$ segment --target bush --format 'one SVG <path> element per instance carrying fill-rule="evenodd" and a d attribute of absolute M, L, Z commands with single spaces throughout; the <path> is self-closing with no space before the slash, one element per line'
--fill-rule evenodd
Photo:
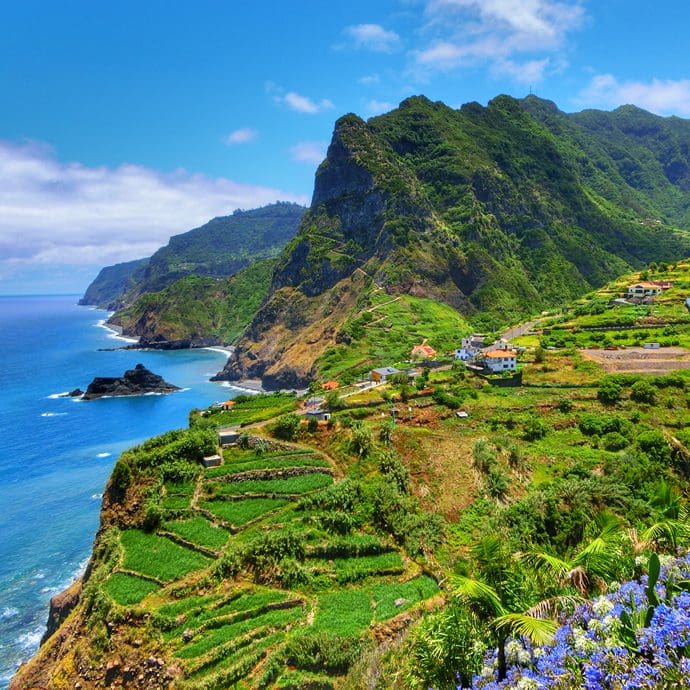
<path fill-rule="evenodd" d="M 597 394 L 597 397 L 599 401 L 606 405 L 613 405 L 621 399 L 622 391 L 621 385 L 613 378 L 606 376 L 601 380 Z"/>
<path fill-rule="evenodd" d="M 352 452 L 361 457 L 367 457 L 373 446 L 373 437 L 370 429 L 361 421 L 355 421 L 351 428 L 351 437 L 350 441 Z"/>
<path fill-rule="evenodd" d="M 121 496 L 125 493 L 131 482 L 132 476 L 131 468 L 126 460 L 120 458 L 115 464 L 111 476 L 111 489 L 117 494 Z"/>
<path fill-rule="evenodd" d="M 669 445 L 666 441 L 662 433 L 656 430 L 644 431 L 637 436 L 636 441 L 641 450 L 653 461 L 664 463 L 668 463 L 671 457 L 671 453 Z"/>
<path fill-rule="evenodd" d="M 277 419 L 270 429 L 273 434 L 278 438 L 289 441 L 293 440 L 297 435 L 301 425 L 300 417 L 294 413 L 289 413 L 283 415 Z"/>
<path fill-rule="evenodd" d="M 572 401 L 568 398 L 564 398 L 559 401 L 558 406 L 559 411 L 563 413 L 568 413 L 572 411 L 573 405 Z"/>
<path fill-rule="evenodd" d="M 393 481 L 401 493 L 406 493 L 409 491 L 410 475 L 408 468 L 402 462 L 398 455 L 393 451 L 382 452 L 379 461 L 379 470 L 388 478 Z"/>
<path fill-rule="evenodd" d="M 646 380 L 639 380 L 631 386 L 631 399 L 637 402 L 648 404 L 654 404 L 655 400 L 655 392 L 654 388 L 650 382 Z"/>
<path fill-rule="evenodd" d="M 629 444 L 628 440 L 622 434 L 615 432 L 610 432 L 605 435 L 602 440 L 602 446 L 605 450 L 612 451 L 618 451 L 623 449 Z"/>
<path fill-rule="evenodd" d="M 526 424 L 524 428 L 524 438 L 528 441 L 536 441 L 546 436 L 549 430 L 548 425 L 541 419 L 537 417 L 532 417 Z"/>
<path fill-rule="evenodd" d="M 309 635 L 296 635 L 290 638 L 286 644 L 284 650 L 285 660 L 288 665 L 301 669 L 340 675 L 345 674 L 358 658 L 361 647 L 361 641 L 355 637 L 340 635 L 334 635 L 323 632 Z"/>
<path fill-rule="evenodd" d="M 486 438 L 480 438 L 475 443 L 473 447 L 473 464 L 476 469 L 483 473 L 487 473 L 496 461 L 496 454 L 489 442 Z"/>

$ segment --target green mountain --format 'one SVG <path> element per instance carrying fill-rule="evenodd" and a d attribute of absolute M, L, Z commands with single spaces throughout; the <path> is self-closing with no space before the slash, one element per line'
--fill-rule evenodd
<path fill-rule="evenodd" d="M 366 122 L 352 113 L 338 119 L 327 156 L 317 171 L 312 203 L 295 237 L 280 256 L 267 302 L 262 306 L 220 377 L 231 379 L 261 376 L 268 387 L 303 386 L 322 370 L 321 362 L 348 336 L 347 327 L 373 290 L 383 290 L 392 297 L 402 294 L 442 301 L 471 319 L 476 327 L 494 328 L 577 297 L 624 272 L 653 260 L 677 259 L 690 253 L 689 220 L 690 122 L 676 118 L 661 118 L 628 105 L 611 113 L 590 111 L 572 115 L 560 112 L 554 104 L 531 96 L 521 101 L 501 95 L 484 107 L 472 102 L 457 110 L 419 96 L 405 100 L 396 110 Z"/>
<path fill-rule="evenodd" d="M 141 296 L 130 306 L 119 311 L 110 318 L 109 323 L 120 327 L 124 335 L 139 337 L 139 346 L 148 347 L 181 348 L 230 344 L 241 334 L 267 296 L 276 259 L 265 259 L 252 263 L 229 278 L 219 279 L 206 276 L 190 276 L 178 280 L 159 292 L 148 293 Z"/>
<path fill-rule="evenodd" d="M 218 278 L 230 276 L 254 261 L 277 256 L 296 232 L 305 209 L 297 204 L 286 202 L 279 202 L 257 209 L 246 211 L 237 210 L 229 216 L 215 218 L 202 226 L 170 238 L 168 245 L 158 250 L 148 259 L 103 269 L 94 282 L 90 285 L 80 303 L 91 304 L 114 310 L 131 304 L 142 294 L 160 291 L 179 279 L 191 275 L 200 275 Z"/>
<path fill-rule="evenodd" d="M 149 260 L 148 258 L 136 260 L 117 264 L 103 268 L 94 280 L 88 287 L 83 296 L 79 301 L 79 305 L 95 305 L 110 310 L 117 308 L 119 297 L 134 288 L 133 287 L 136 276 L 140 275 Z"/>

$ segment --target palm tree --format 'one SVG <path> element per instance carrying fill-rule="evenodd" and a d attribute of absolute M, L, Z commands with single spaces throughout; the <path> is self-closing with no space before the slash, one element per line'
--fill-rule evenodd
<path fill-rule="evenodd" d="M 657 509 L 660 519 L 646 530 L 643 534 L 643 541 L 656 546 L 668 546 L 674 553 L 680 544 L 686 542 L 690 539 L 690 513 L 687 506 L 683 501 L 681 493 L 665 480 L 661 480 L 650 502 L 653 507 Z"/>
<path fill-rule="evenodd" d="M 540 645 L 551 639 L 557 627 L 556 621 L 547 616 L 554 610 L 555 600 L 543 601 L 532 607 L 527 606 L 528 594 L 521 573 L 499 537 L 490 536 L 484 538 L 474 547 L 473 552 L 479 571 L 477 577 L 453 576 L 452 581 L 454 595 L 471 607 L 475 614 L 488 625 L 496 640 L 498 653 L 498 677 L 500 681 L 506 677 L 507 667 L 505 649 L 507 639 L 512 633 L 524 636 Z"/>
<path fill-rule="evenodd" d="M 616 517 L 609 513 L 604 512 L 595 517 L 599 528 L 597 535 L 569 559 L 562 558 L 545 552 L 531 552 L 523 555 L 522 559 L 541 580 L 556 581 L 560 586 L 571 585 L 582 595 L 589 594 L 595 590 L 604 591 L 607 586 L 607 582 L 614 578 L 620 567 L 623 556 L 623 532 L 622 525 Z"/>

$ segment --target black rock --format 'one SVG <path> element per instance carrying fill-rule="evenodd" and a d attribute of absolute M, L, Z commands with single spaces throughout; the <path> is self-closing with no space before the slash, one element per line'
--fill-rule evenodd
<path fill-rule="evenodd" d="M 180 388 L 167 382 L 160 376 L 153 373 L 141 364 L 137 364 L 133 370 L 126 371 L 122 377 L 95 377 L 83 395 L 83 400 L 91 400 L 106 396 L 123 396 L 142 395 L 148 393 L 170 393 Z"/>
<path fill-rule="evenodd" d="M 68 393 L 68 397 L 78 397 L 83 395 L 84 393 L 80 388 L 76 388 Z"/>

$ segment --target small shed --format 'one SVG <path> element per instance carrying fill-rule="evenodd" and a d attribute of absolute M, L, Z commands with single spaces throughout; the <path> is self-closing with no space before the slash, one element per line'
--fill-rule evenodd
<path fill-rule="evenodd" d="M 661 345 L 657 342 L 649 342 L 643 344 L 643 348 L 646 349 L 660 349 Z"/>
<path fill-rule="evenodd" d="M 323 421 L 328 422 L 331 418 L 331 413 L 325 411 L 321 409 L 315 409 L 307 411 L 306 416 L 308 420 L 314 419 L 317 421 Z"/>
<path fill-rule="evenodd" d="M 203 457 L 202 461 L 202 465 L 206 468 L 216 467 L 220 466 L 222 462 L 222 458 L 218 453 L 213 455 Z"/>
<path fill-rule="evenodd" d="M 383 367 L 375 369 L 370 372 L 370 379 L 375 382 L 386 382 L 388 378 L 396 374 L 403 373 L 395 367 Z"/>
<path fill-rule="evenodd" d="M 219 429 L 218 434 L 219 446 L 224 447 L 230 445 L 238 444 L 241 433 L 238 427 L 231 427 L 231 428 Z"/>

